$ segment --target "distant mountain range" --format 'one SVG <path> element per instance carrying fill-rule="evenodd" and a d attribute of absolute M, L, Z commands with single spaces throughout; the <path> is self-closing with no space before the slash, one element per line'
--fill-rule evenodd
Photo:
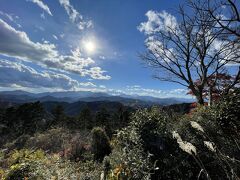
<path fill-rule="evenodd" d="M 34 93 L 18 90 L 15 91 L 1 91 L 0 94 L 0 104 L 19 104 L 29 102 L 39 101 L 44 102 L 60 102 L 73 103 L 81 101 L 82 102 L 93 102 L 102 101 L 115 102 L 119 102 L 126 106 L 135 107 L 148 107 L 154 105 L 160 105 L 164 106 L 167 105 L 184 103 L 188 103 L 193 101 L 192 99 L 176 98 L 157 98 L 149 96 L 136 96 L 138 95 L 133 96 L 122 94 L 124 95 L 115 96 L 105 93 L 100 92 L 80 91 L 55 92 Z"/>

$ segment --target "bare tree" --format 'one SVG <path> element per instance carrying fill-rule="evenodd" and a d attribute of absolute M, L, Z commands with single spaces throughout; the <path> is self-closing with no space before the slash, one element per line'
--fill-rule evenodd
<path fill-rule="evenodd" d="M 240 1 L 236 0 L 206 0 L 203 2 L 206 6 L 201 6 L 195 1 L 190 0 L 189 3 L 191 7 L 199 11 L 202 11 L 207 12 L 212 19 L 211 21 L 215 21 L 216 23 L 211 24 L 213 28 L 223 29 L 222 34 L 220 38 L 225 41 L 231 42 L 235 48 L 235 49 L 239 49 L 240 47 Z M 235 54 L 234 62 L 238 67 L 236 74 L 231 84 L 230 82 L 221 94 L 228 94 L 231 89 L 240 82 L 240 56 L 239 51 L 236 51 Z M 215 82 L 219 79 L 215 78 Z M 214 76 L 217 77 L 219 76 Z"/>
<path fill-rule="evenodd" d="M 240 1 L 238 0 L 207 0 L 206 4 L 208 5 L 203 9 L 203 10 L 207 11 L 212 18 L 217 22 L 217 25 L 219 25 L 219 28 L 223 28 L 228 35 L 232 35 L 236 37 L 239 41 L 240 35 Z M 198 8 L 200 7 L 195 7 Z"/>
<path fill-rule="evenodd" d="M 148 12 L 147 15 L 149 19 L 148 22 L 141 23 L 138 29 L 147 35 L 146 44 L 147 52 L 141 55 L 141 58 L 150 66 L 155 69 L 157 73 L 154 77 L 162 81 L 165 81 L 177 83 L 189 88 L 196 97 L 199 104 L 204 104 L 203 90 L 207 82 L 208 77 L 221 72 L 225 70 L 225 65 L 235 62 L 237 58 L 236 54 L 239 54 L 238 50 L 235 45 L 231 41 L 227 41 L 222 39 L 224 28 L 216 28 L 218 23 L 214 18 L 209 15 L 209 12 L 201 10 L 205 5 L 204 3 L 199 3 L 196 5 L 200 8 L 194 8 L 191 3 L 188 3 L 188 8 L 186 11 L 183 6 L 179 7 L 178 15 L 180 19 L 179 19 L 178 23 L 175 17 L 165 12 L 157 13 L 159 12 Z M 194 83 L 199 78 L 199 84 Z"/>

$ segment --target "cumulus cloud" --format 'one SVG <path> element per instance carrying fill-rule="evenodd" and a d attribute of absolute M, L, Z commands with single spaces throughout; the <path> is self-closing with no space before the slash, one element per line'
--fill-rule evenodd
<path fill-rule="evenodd" d="M 175 52 L 172 47 L 171 49 L 170 47 L 166 49 L 161 41 L 157 40 L 155 37 L 151 36 L 149 37 L 145 40 L 145 44 L 149 50 L 153 53 L 155 57 L 163 59 L 165 62 L 169 62 L 169 59 L 173 60 L 176 57 Z"/>
<path fill-rule="evenodd" d="M 73 79 L 68 76 L 50 71 L 45 71 L 39 72 L 32 68 L 21 63 L 4 60 L 0 59 L 0 85 L 3 87 L 11 87 L 13 84 L 19 86 L 23 87 L 36 88 L 40 87 L 49 88 L 58 88 L 66 90 L 72 90 L 77 88 L 82 85 L 77 81 Z"/>
<path fill-rule="evenodd" d="M 174 61 L 178 61 L 179 64 L 178 58 L 182 56 L 177 49 L 179 49 L 178 45 L 162 40 L 161 35 L 169 37 L 170 36 L 174 39 L 178 38 L 174 35 L 171 36 L 171 34 L 178 34 L 182 42 L 186 43 L 185 36 L 181 30 L 179 23 L 182 24 L 183 22 L 178 23 L 176 17 L 164 11 L 159 12 L 151 10 L 146 13 L 147 21 L 142 23 L 137 27 L 139 31 L 144 33 L 147 37 L 145 43 L 148 49 L 152 54 L 156 58 L 163 64 L 165 65 Z M 207 43 L 211 41 L 209 48 L 207 49 L 206 56 L 208 59 L 212 59 L 218 57 L 219 61 L 215 61 L 216 63 L 220 62 L 229 65 L 235 65 L 240 61 L 239 59 L 240 51 L 236 44 L 233 44 L 228 41 L 224 41 L 219 39 L 213 38 L 213 34 L 210 30 L 207 33 L 200 30 L 196 27 L 193 28 L 192 34 L 198 41 L 197 45 L 201 45 L 203 42 L 203 32 Z M 198 63 L 198 59 L 194 59 L 195 62 Z M 155 65 L 155 63 L 151 64 L 151 61 L 148 65 Z M 217 65 L 212 63 L 212 67 L 213 66 Z"/>
<path fill-rule="evenodd" d="M 158 12 L 151 10 L 150 10 L 144 15 L 146 15 L 148 19 L 147 22 L 142 22 L 138 27 L 138 29 L 140 32 L 144 32 L 145 34 L 150 35 L 161 30 L 168 31 L 177 30 L 178 28 L 178 24 L 176 18 L 172 15 L 166 12 L 167 11 Z"/>
<path fill-rule="evenodd" d="M 29 60 L 43 60 L 51 58 L 57 55 L 57 53 L 55 49 L 55 45 L 51 44 L 47 44 L 35 43 L 30 40 L 25 32 L 15 30 L 15 29 L 2 20 L 0 18 L 0 40 L 1 38 L 0 47 L 0 53 L 4 54 L 5 55 L 12 56 Z"/>
<path fill-rule="evenodd" d="M 230 43 L 227 41 L 216 39 L 212 42 L 212 43 L 209 49 L 208 49 L 207 53 L 210 57 L 214 57 L 217 52 L 220 59 L 221 57 L 221 63 L 228 63 L 225 65 L 231 66 L 239 65 L 238 64 L 240 61 L 240 51 L 239 46 L 238 44 Z"/>
<path fill-rule="evenodd" d="M 71 5 L 69 0 L 59 0 L 60 5 L 63 6 L 69 17 L 72 23 L 76 24 L 79 29 L 82 30 L 86 28 L 92 27 L 93 25 L 92 21 L 88 20 L 85 20 L 81 14 Z"/>
<path fill-rule="evenodd" d="M 92 77 L 90 78 L 97 79 L 108 80 L 112 78 L 108 75 L 103 75 L 106 71 L 103 70 L 99 67 L 91 67 L 91 68 L 85 71 L 85 73 L 90 75 Z"/>
<path fill-rule="evenodd" d="M 52 16 L 52 14 L 48 6 L 45 4 L 40 0 L 26 0 L 32 2 L 36 4 L 42 9 L 50 15 Z"/>
<path fill-rule="evenodd" d="M 160 41 L 158 35 L 155 35 L 159 32 L 164 33 L 171 33 L 178 34 L 180 33 L 179 26 L 177 22 L 177 20 L 174 16 L 170 14 L 165 11 L 158 12 L 151 10 L 149 10 L 145 15 L 147 16 L 148 20 L 145 22 L 143 22 L 137 27 L 139 31 L 144 33 L 147 37 L 145 41 L 145 43 L 148 49 L 152 52 L 155 57 L 160 59 L 164 61 L 165 62 L 176 59 L 176 52 L 173 48 L 169 47 L 166 48 L 163 42 Z"/>
<path fill-rule="evenodd" d="M 95 67 L 92 65 L 96 62 L 90 58 L 83 58 L 80 53 L 79 49 L 74 50 L 71 55 L 61 55 L 57 50 L 55 45 L 47 42 L 43 43 L 35 42 L 31 41 L 25 32 L 16 30 L 11 26 L 4 21 L 0 19 L 0 54 L 4 54 L 3 55 L 31 61 L 47 67 L 79 74 L 82 76 L 89 76 L 94 79 L 110 79 L 110 76 L 103 74 L 106 72 L 99 67 Z"/>

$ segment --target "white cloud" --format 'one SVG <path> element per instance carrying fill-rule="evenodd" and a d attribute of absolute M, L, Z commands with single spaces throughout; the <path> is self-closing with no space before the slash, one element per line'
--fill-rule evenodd
<path fill-rule="evenodd" d="M 106 89 L 106 86 L 102 85 L 100 85 L 99 88 Z"/>
<path fill-rule="evenodd" d="M 53 88 L 59 90 L 82 90 L 85 88 L 93 88 L 97 87 L 94 83 L 90 82 L 79 82 L 64 74 L 58 73 L 51 71 L 37 71 L 31 67 L 18 62 L 14 62 L 6 60 L 0 59 L 0 86 L 5 87 L 12 87 L 37 88 Z"/>
<path fill-rule="evenodd" d="M 16 21 L 20 18 L 19 17 L 13 14 L 10 14 L 0 11 L 0 15 L 7 18 L 8 20 L 16 24 L 18 28 L 19 28 L 23 27 Z"/>
<path fill-rule="evenodd" d="M 178 89 L 162 90 L 146 88 L 144 88 L 140 86 L 136 86 L 132 85 L 134 86 L 128 86 L 124 89 L 105 89 L 107 93 L 118 96 L 124 95 L 137 96 L 148 96 L 158 98 L 173 98 L 171 97 L 180 98 L 187 98 L 191 99 L 193 97 L 191 96 L 186 94 L 188 90 L 186 89 Z"/>
<path fill-rule="evenodd" d="M 221 58 L 221 63 L 226 63 L 226 61 L 228 61 L 227 66 L 231 66 L 238 65 L 238 64 L 240 61 L 240 52 L 239 45 L 237 44 L 229 44 L 229 42 L 227 41 L 216 39 L 212 42 L 212 43 L 210 47 L 207 52 L 208 55 L 214 57 L 217 53 L 218 55 L 218 57 Z"/>
<path fill-rule="evenodd" d="M 173 60 L 175 59 L 176 61 L 176 51 L 173 50 L 175 49 L 168 47 L 170 48 L 165 48 L 162 42 L 156 39 L 155 37 L 151 36 L 147 38 L 146 37 L 145 44 L 147 46 L 148 50 L 150 50 L 154 55 L 156 57 L 165 61 L 165 62 L 169 62 L 170 61 L 169 59 Z"/>
<path fill-rule="evenodd" d="M 32 2 L 36 4 L 46 12 L 50 15 L 52 16 L 52 14 L 48 6 L 45 4 L 40 0 L 26 0 Z"/>
<path fill-rule="evenodd" d="M 161 30 L 168 31 L 177 30 L 178 28 L 178 26 L 176 18 L 170 14 L 165 11 L 160 12 L 152 11 L 154 10 L 149 10 L 146 14 L 147 18 L 148 18 L 147 22 L 143 22 L 138 26 L 138 30 L 141 32 L 143 32 L 148 35 L 150 35 Z"/>
<path fill-rule="evenodd" d="M 180 98 L 191 98 L 191 96 L 186 95 L 188 89 L 179 89 L 161 90 L 146 88 L 144 88 L 138 85 L 128 86 L 123 89 L 109 89 L 103 85 L 98 86 L 91 82 L 80 82 L 64 74 L 52 71 L 46 70 L 38 70 L 38 71 L 27 65 L 25 65 L 19 62 L 12 61 L 0 59 L 0 89 L 9 87 L 17 89 L 26 89 L 32 91 L 58 91 L 66 90 L 77 91 L 106 92 L 113 95 L 121 95 L 125 94 L 126 95 L 151 96 L 159 98 L 177 97 Z"/>
<path fill-rule="evenodd" d="M 176 60 L 177 54 L 174 48 L 168 47 L 166 48 L 164 43 L 160 41 L 158 35 L 155 34 L 159 32 L 164 33 L 180 33 L 179 26 L 177 22 L 177 20 L 174 16 L 170 14 L 165 11 L 159 12 L 158 12 L 150 10 L 146 13 L 146 15 L 148 19 L 146 22 L 143 22 L 137 27 L 140 32 L 144 32 L 147 36 L 145 43 L 148 49 L 152 52 L 154 56 L 162 61 L 162 63 L 167 63 L 173 60 Z M 153 64 L 148 64 L 151 65 Z"/>
<path fill-rule="evenodd" d="M 42 43 L 36 42 L 31 41 L 25 32 L 16 30 L 5 22 L 0 19 L 0 54 L 7 56 L 18 58 L 24 60 L 28 60 L 47 67 L 79 74 L 82 76 L 89 76 L 94 79 L 110 79 L 110 76 L 103 74 L 106 72 L 99 67 L 95 67 L 92 65 L 96 62 L 90 58 L 85 58 L 81 57 L 81 53 L 80 53 L 79 49 L 72 51 L 72 55 L 61 55 L 57 50 L 55 45 L 47 42 Z"/>
<path fill-rule="evenodd" d="M 23 27 L 19 24 L 17 24 L 18 28 L 22 28 Z"/>
<path fill-rule="evenodd" d="M 86 82 L 84 83 L 79 83 L 81 86 L 86 87 L 96 87 L 96 85 L 91 82 Z"/>
<path fill-rule="evenodd" d="M 85 71 L 86 74 L 90 75 L 91 78 L 95 79 L 108 80 L 112 78 L 108 75 L 103 75 L 106 71 L 103 70 L 99 67 L 91 67 L 90 69 Z"/>
<path fill-rule="evenodd" d="M 147 96 L 151 96 L 159 98 L 180 97 L 178 98 L 191 98 L 191 96 L 187 95 L 188 90 L 186 89 L 176 89 L 162 90 L 158 89 L 144 88 L 138 85 L 134 85 L 132 86 L 127 86 L 121 93 L 132 95 Z"/>
<path fill-rule="evenodd" d="M 167 41 L 161 41 L 162 39 L 158 37 L 162 34 L 167 36 L 171 36 L 173 39 L 178 37 L 174 35 L 168 35 L 168 33 L 175 33 L 179 35 L 179 37 L 183 43 L 186 43 L 185 35 L 181 31 L 178 24 L 177 20 L 174 16 L 170 14 L 165 11 L 157 12 L 158 11 L 149 10 L 146 14 L 147 18 L 148 18 L 146 22 L 143 22 L 137 27 L 139 31 L 145 33 L 147 36 L 145 43 L 148 49 L 161 63 L 165 65 L 167 63 L 179 60 L 177 59 L 183 55 L 178 53 L 179 48 L 176 44 L 172 43 L 168 43 Z M 229 42 L 213 38 L 212 32 L 208 30 L 208 33 L 202 31 L 195 27 L 192 32 L 192 35 L 198 39 L 199 39 L 197 45 L 203 43 L 202 34 L 205 33 L 204 37 L 207 42 L 211 41 L 211 44 L 206 53 L 206 61 L 208 61 L 207 58 L 209 59 L 218 57 L 221 60 L 217 61 L 216 59 L 215 63 L 219 62 L 224 63 L 228 62 L 227 65 L 235 65 L 240 61 L 239 59 L 240 51 L 238 47 L 234 44 L 229 46 Z M 156 65 L 153 63 L 149 62 L 149 65 Z M 192 59 L 197 62 L 198 64 L 198 59 Z M 212 64 L 212 66 L 216 66 L 216 64 Z M 222 15 L 221 18 L 225 18 Z M 180 22 L 181 24 L 184 22 Z"/>
<path fill-rule="evenodd" d="M 0 53 L 1 53 L 8 56 L 12 56 L 29 60 L 42 61 L 49 59 L 58 55 L 57 51 L 55 49 L 55 45 L 51 44 L 47 44 L 35 43 L 31 41 L 25 32 L 15 30 L 15 29 L 2 20 L 0 18 L 0 40 L 1 38 L 0 47 Z"/>
<path fill-rule="evenodd" d="M 57 36 L 53 34 L 54 35 L 52 35 L 55 40 L 58 40 L 58 37 Z"/>
<path fill-rule="evenodd" d="M 13 22 L 14 20 L 14 19 L 13 15 L 6 13 L 5 13 L 1 11 L 0 10 L 0 15 L 7 17 L 9 20 Z"/>
<path fill-rule="evenodd" d="M 8 61 L 6 60 L 0 60 L 0 86 L 5 87 L 10 87 L 15 84 L 15 85 L 23 87 L 34 88 L 42 87 L 47 88 L 58 88 L 66 90 L 72 90 L 77 88 L 82 84 L 77 81 L 73 79 L 68 76 L 50 71 L 45 71 L 39 72 L 32 68 L 21 63 Z"/>
<path fill-rule="evenodd" d="M 60 2 L 61 6 L 63 6 L 67 13 L 72 23 L 75 23 L 80 30 L 82 30 L 86 28 L 92 27 L 93 25 L 92 21 L 88 20 L 85 20 L 81 14 L 70 4 L 69 0 L 59 0 L 59 4 Z"/>

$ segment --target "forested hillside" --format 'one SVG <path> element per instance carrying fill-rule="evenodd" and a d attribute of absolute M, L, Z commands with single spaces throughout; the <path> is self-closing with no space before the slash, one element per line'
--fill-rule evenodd
<path fill-rule="evenodd" d="M 44 109 L 44 105 L 39 102 L 25 104 L 18 106 L 1 109 L 0 123 L 1 127 L 1 157 L 0 161 L 1 169 L 1 177 L 5 179 L 38 178 L 46 179 L 50 178 L 65 179 L 99 179 L 103 175 L 108 179 L 166 179 L 193 178 L 198 177 L 202 178 L 223 179 L 231 178 L 235 179 L 240 176 L 239 151 L 240 123 L 238 115 L 240 111 L 240 94 L 238 92 L 227 96 L 218 103 L 210 107 L 198 107 L 187 113 L 174 113 L 175 109 L 156 107 L 136 110 L 122 106 L 112 107 L 109 111 L 104 104 L 97 110 L 87 106 L 81 109 L 77 115 L 69 116 L 65 114 L 63 106 L 56 104 L 50 113 Z"/>

